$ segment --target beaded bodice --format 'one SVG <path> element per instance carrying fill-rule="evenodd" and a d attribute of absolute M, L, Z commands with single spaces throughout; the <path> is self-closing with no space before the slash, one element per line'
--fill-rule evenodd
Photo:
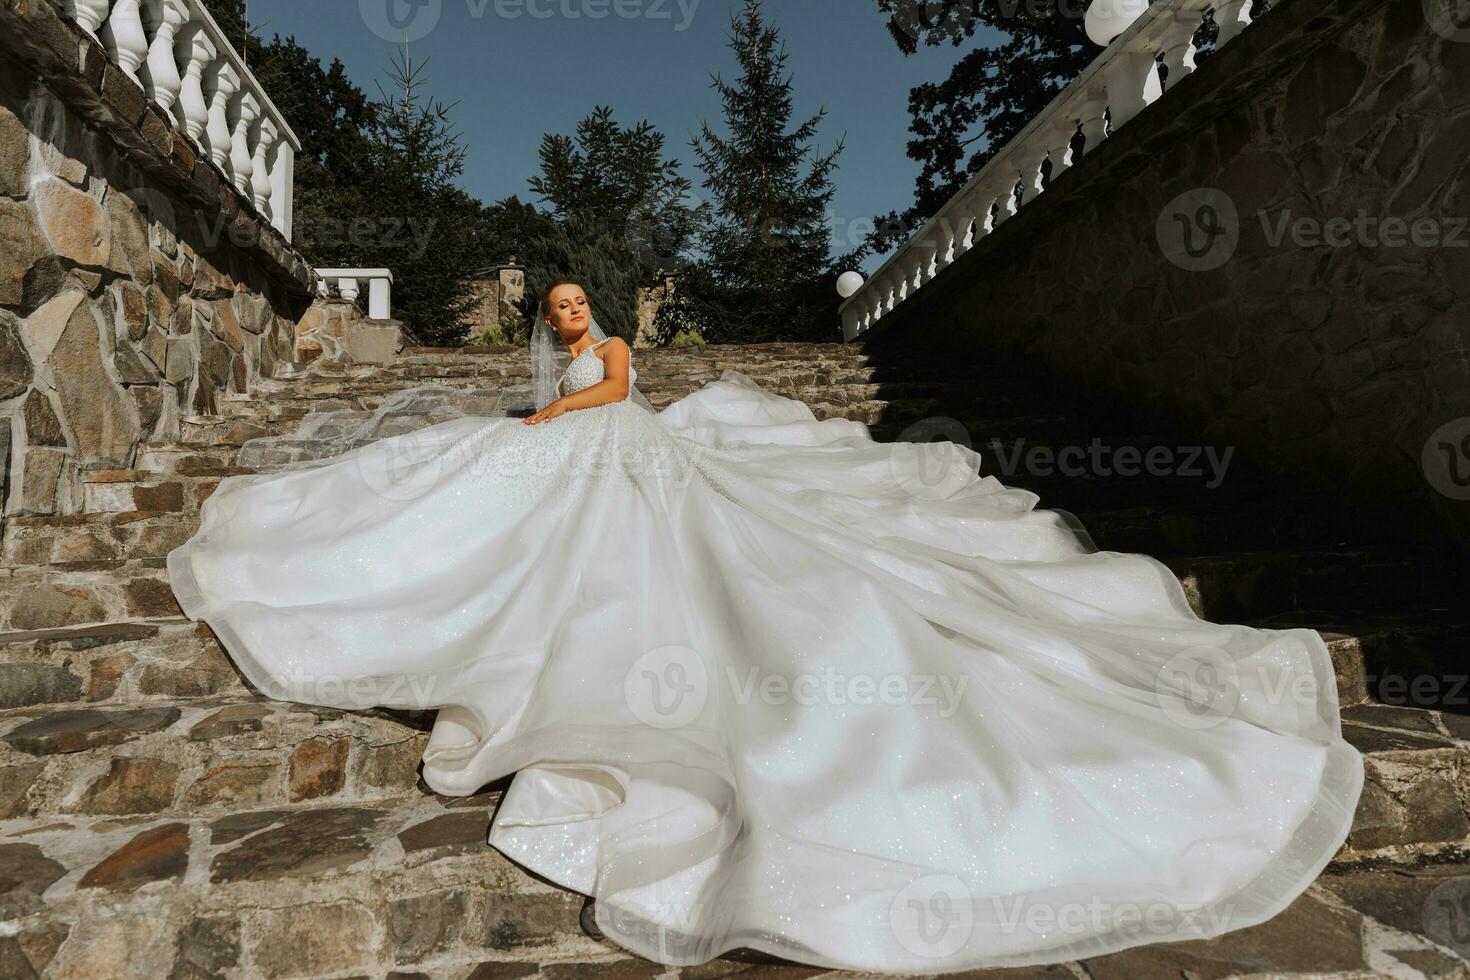
<path fill-rule="evenodd" d="M 563 395 L 568 395 L 580 391 L 605 379 L 605 367 L 602 360 L 592 352 L 608 340 L 603 340 L 574 357 L 565 370 L 561 382 Z M 637 374 L 631 363 L 630 356 L 629 375 L 630 390 L 636 382 Z"/>

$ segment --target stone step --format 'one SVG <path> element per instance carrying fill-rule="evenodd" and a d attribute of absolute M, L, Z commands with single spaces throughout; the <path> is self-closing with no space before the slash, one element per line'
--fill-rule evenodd
<path fill-rule="evenodd" d="M 135 468 L 161 474 L 166 473 L 190 474 L 233 465 L 237 455 L 237 448 L 231 445 L 211 446 L 165 441 L 161 442 L 146 442 L 140 445 L 135 462 Z"/>
<path fill-rule="evenodd" d="M 1158 558 L 1280 548 L 1297 549 L 1345 542 L 1349 532 L 1337 502 L 1309 492 L 1226 500 L 1227 494 L 1210 494 L 1199 500 L 1151 501 L 1144 505 L 1109 509 L 1104 505 L 1071 508 L 1102 550 L 1148 554 Z M 1037 506 L 1045 509 L 1051 501 L 1043 500 Z"/>
<path fill-rule="evenodd" d="M 123 621 L 183 616 L 169 585 L 163 557 L 122 561 L 100 561 L 47 565 L 28 565 L 0 568 L 0 631 L 13 632 L 81 626 Z"/>
<path fill-rule="evenodd" d="M 122 815 L 176 816 L 218 813 L 245 807 L 279 807 L 311 801 L 399 798 L 419 794 L 417 770 L 433 719 L 432 712 L 392 712 L 381 709 L 359 712 L 273 701 L 249 694 L 110 706 L 48 707 L 0 711 L 0 758 L 11 816 Z"/>
<path fill-rule="evenodd" d="M 207 626 L 181 617 L 173 617 L 0 634 L 0 709 L 94 706 L 131 706 L 230 696 L 243 698 L 254 695 Z"/>
<path fill-rule="evenodd" d="M 415 800 L 425 794 L 416 775 L 433 714 L 422 712 L 411 723 L 382 711 L 350 712 L 260 699 L 216 700 L 117 708 L 88 708 L 0 714 L 0 763 L 6 774 L 0 808 L 0 835 L 8 834 L 16 821 L 102 817 L 145 819 L 227 817 L 241 810 L 271 809 L 273 817 L 314 811 L 326 802 L 349 806 Z M 1365 783 L 1352 831 L 1333 863 L 1348 867 L 1389 864 L 1410 866 L 1455 855 L 1470 841 L 1470 718 L 1433 711 L 1359 704 L 1343 709 L 1343 736 L 1364 754 Z"/>
<path fill-rule="evenodd" d="M 1160 559 L 1180 579 L 1191 607 L 1203 618 L 1216 623 L 1257 622 L 1303 609 L 1322 609 L 1366 615 L 1396 611 L 1406 608 L 1450 608 L 1455 601 L 1453 584 L 1423 564 L 1421 557 L 1388 549 L 1366 547 L 1329 550 L 1275 550 L 1196 556 L 1177 556 Z"/>
<path fill-rule="evenodd" d="M 130 705 L 252 693 L 207 626 L 177 617 L 0 633 L 0 709 L 90 705 Z M 1470 714 L 1470 684 L 1461 664 L 1470 658 L 1470 623 L 1459 612 L 1424 610 L 1353 619 L 1329 612 L 1297 612 L 1256 622 L 1251 625 L 1279 628 L 1305 627 L 1318 630 L 1326 641 L 1336 669 L 1341 704 L 1369 702 Z"/>
<path fill-rule="evenodd" d="M 125 514 L 139 512 L 187 514 L 194 512 L 225 477 L 236 475 L 247 475 L 255 471 L 235 466 L 208 466 L 201 464 L 188 473 L 155 471 L 144 469 L 83 471 L 82 476 L 85 513 Z"/>
<path fill-rule="evenodd" d="M 116 513 L 83 513 L 59 516 L 16 516 L 6 520 L 0 559 L 8 566 L 64 564 L 82 562 L 103 562 L 162 557 L 189 538 L 197 526 L 197 513 L 135 511 Z"/>
<path fill-rule="evenodd" d="M 606 975 L 654 976 L 627 952 L 584 935 L 578 923 L 584 898 L 529 877 L 485 842 L 498 793 L 460 799 L 436 797 L 289 808 L 255 808 L 243 802 L 234 812 L 216 816 L 144 817 L 75 817 L 0 823 L 0 848 L 7 871 L 2 884 L 10 958 L 38 975 L 82 977 L 238 976 L 243 977 L 407 976 L 502 977 L 533 976 L 540 961 L 549 961 L 548 978 Z"/>
<path fill-rule="evenodd" d="M 500 791 L 476 796 L 237 812 L 214 818 L 13 821 L 0 838 L 8 869 L 3 899 L 12 913 L 12 960 L 19 976 L 366 976 L 458 978 L 669 978 L 843 976 L 742 951 L 698 967 L 666 968 L 631 956 L 606 940 L 590 938 L 580 927 L 584 897 L 533 878 L 484 843 Z M 1375 976 L 1388 963 L 1402 976 L 1464 977 L 1467 963 L 1453 951 L 1460 945 L 1424 910 L 1464 873 L 1456 861 L 1370 869 L 1333 865 L 1291 905 L 1269 921 L 1206 941 L 1142 945 L 1115 954 L 1034 972 L 1038 975 L 1116 977 L 1193 976 L 1205 965 L 1238 964 L 1255 976 L 1302 978 Z"/>

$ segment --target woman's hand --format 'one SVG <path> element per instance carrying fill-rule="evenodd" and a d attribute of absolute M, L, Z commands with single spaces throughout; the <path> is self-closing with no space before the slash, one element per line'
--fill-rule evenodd
<path fill-rule="evenodd" d="M 524 424 L 536 424 L 564 415 L 568 409 L 563 403 L 562 399 L 557 399 L 538 412 L 522 420 Z"/>

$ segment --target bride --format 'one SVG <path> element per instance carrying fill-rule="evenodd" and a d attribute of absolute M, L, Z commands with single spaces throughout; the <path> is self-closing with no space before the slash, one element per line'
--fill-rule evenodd
<path fill-rule="evenodd" d="M 167 557 L 171 583 L 188 617 L 208 622 L 245 676 L 267 697 L 347 708 L 438 708 L 422 774 L 435 793 L 466 796 L 514 772 L 488 842 L 528 869 L 594 899 L 597 926 L 626 949 L 668 965 L 699 964 L 740 946 L 827 968 L 922 974 L 1062 962 L 1152 943 L 1206 938 L 1273 918 L 1310 884 L 1345 840 L 1363 782 L 1362 756 L 1341 738 L 1333 665 L 1316 631 L 1209 624 L 1192 613 L 1179 582 L 1152 557 L 1097 550 L 1070 514 L 1036 508 L 1037 495 L 978 475 L 980 456 L 951 442 L 876 444 L 862 422 L 816 418 L 803 403 L 768 393 L 734 370 L 656 413 L 638 391 L 627 344 L 600 331 L 581 285 L 563 280 L 543 295 L 532 346 L 538 411 L 527 419 L 465 416 L 378 440 L 296 469 L 228 478 L 204 505 L 199 533 Z M 552 332 L 572 357 L 558 379 Z"/>

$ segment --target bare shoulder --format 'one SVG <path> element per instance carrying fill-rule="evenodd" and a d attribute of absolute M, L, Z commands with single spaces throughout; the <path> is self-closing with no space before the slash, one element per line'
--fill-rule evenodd
<path fill-rule="evenodd" d="M 626 359 L 630 357 L 630 349 L 624 339 L 618 336 L 612 336 L 599 345 L 598 354 L 605 360 L 614 356 L 620 359 Z"/>

